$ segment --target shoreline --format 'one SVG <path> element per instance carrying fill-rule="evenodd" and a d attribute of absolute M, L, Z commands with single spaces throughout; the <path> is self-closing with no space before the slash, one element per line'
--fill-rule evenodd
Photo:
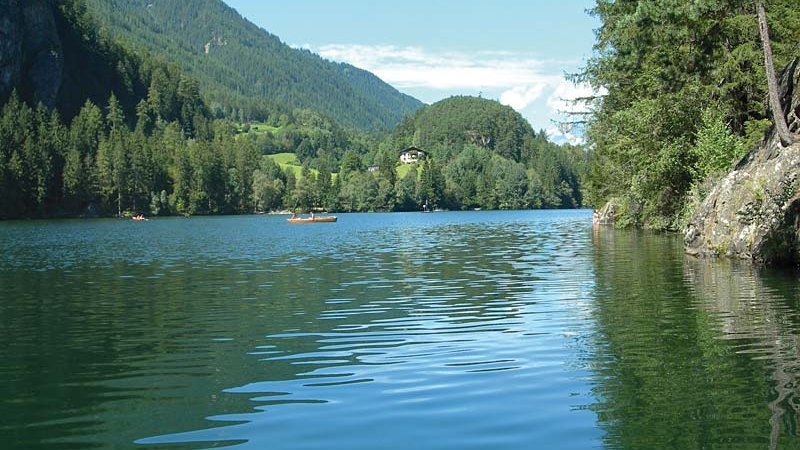
<path fill-rule="evenodd" d="M 431 214 L 442 213 L 477 212 L 500 212 L 523 211 L 579 211 L 581 210 L 592 211 L 592 208 L 586 207 L 578 208 L 551 208 L 529 209 L 478 209 L 452 210 L 438 209 L 426 212 L 421 210 L 407 211 L 315 211 L 315 214 L 384 214 L 407 213 Z M 100 215 L 96 216 L 67 216 L 33 217 L 0 218 L 0 223 L 9 222 L 45 221 L 50 220 L 97 220 L 118 219 L 126 221 L 133 221 L 131 217 L 103 216 Z M 156 220 L 162 218 L 177 218 L 210 217 L 262 216 L 277 216 L 290 215 L 293 213 L 287 209 L 267 212 L 239 214 L 207 214 L 185 215 L 178 214 L 150 216 L 144 215 L 147 220 Z"/>

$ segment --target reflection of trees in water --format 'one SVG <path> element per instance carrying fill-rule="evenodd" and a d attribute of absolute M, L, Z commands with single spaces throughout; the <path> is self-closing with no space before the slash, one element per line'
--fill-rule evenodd
<path fill-rule="evenodd" d="M 794 285 L 766 285 L 756 272 L 736 270 L 717 261 L 695 261 L 684 256 L 680 242 L 672 237 L 600 229 L 595 234 L 595 263 L 596 281 L 594 318 L 596 329 L 588 363 L 595 375 L 593 393 L 598 400 L 592 407 L 606 433 L 604 440 L 607 448 L 764 448 L 769 445 L 785 448 L 797 447 L 795 394 L 798 355 L 794 305 L 787 305 L 786 294 L 794 295 Z"/>
<path fill-rule="evenodd" d="M 694 288 L 699 303 L 718 318 L 722 326 L 723 338 L 739 343 L 737 353 L 749 355 L 766 362 L 766 369 L 773 383 L 775 398 L 768 403 L 770 414 L 770 448 L 777 448 L 782 419 L 790 410 L 792 416 L 787 419 L 787 426 L 796 427 L 800 403 L 800 398 L 796 393 L 800 368 L 800 341 L 798 337 L 798 315 L 795 309 L 787 303 L 786 294 L 793 294 L 797 287 L 783 284 L 780 277 L 765 280 L 752 265 L 745 263 L 686 258 L 684 265 L 684 273 L 688 283 Z M 768 284 L 769 280 L 774 282 L 772 288 Z"/>
<path fill-rule="evenodd" d="M 118 265 L 99 267 L 75 265 L 65 271 L 56 269 L 43 272 L 21 270 L 0 272 L 0 298 L 7 299 L 0 306 L 0 333 L 10 345 L 0 347 L 0 372 L 6 376 L 0 387 L 0 414 L 5 420 L 0 430 L 5 448 L 50 449 L 108 447 L 127 448 L 135 438 L 163 430 L 167 421 L 172 427 L 191 428 L 206 424 L 204 417 L 228 408 L 233 410 L 249 407 L 248 402 L 219 394 L 229 384 L 220 379 L 220 368 L 241 366 L 249 357 L 243 352 L 229 351 L 236 341 L 215 341 L 216 338 L 233 338 L 241 336 L 232 324 L 251 313 L 252 302 L 230 302 L 253 294 L 243 285 L 236 285 L 233 272 L 203 262 L 194 267 L 186 265 Z M 227 284 L 232 288 L 224 294 L 219 288 Z"/>

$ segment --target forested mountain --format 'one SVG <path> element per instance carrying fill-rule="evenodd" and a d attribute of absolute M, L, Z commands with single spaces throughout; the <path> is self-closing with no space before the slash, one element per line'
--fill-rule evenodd
<path fill-rule="evenodd" d="M 79 0 L 7 2 L 8 8 L 0 11 L 4 34 L 19 44 L 20 52 L 0 52 L 2 78 L 9 81 L 0 92 L 0 102 L 3 106 L 0 119 L 0 217 L 41 216 L 78 213 L 90 206 L 98 211 L 141 203 L 152 194 L 171 188 L 165 161 L 159 168 L 154 154 L 157 144 L 147 140 L 166 130 L 184 140 L 209 140 L 213 134 L 210 116 L 195 82 L 175 68 L 144 55 L 129 51 L 116 42 L 101 37 Z M 137 133 L 129 132 L 135 124 Z"/>
<path fill-rule="evenodd" d="M 179 69 L 100 32 L 81 0 L 8 0 L 0 11 L 0 35 L 19 45 L 0 46 L 0 218 L 122 214 L 126 213 L 167 214 L 210 214 L 254 212 L 257 204 L 254 178 L 262 163 L 263 141 L 239 135 L 238 124 L 213 118 L 196 81 Z M 312 111 L 288 111 L 276 119 L 282 132 L 268 144 L 291 150 L 308 149 L 309 156 L 316 157 L 323 147 L 332 155 L 354 148 L 364 151 L 358 135 L 347 131 Z M 290 185 L 281 191 L 292 193 Z"/>
<path fill-rule="evenodd" d="M 514 110 L 495 101 L 472 97 L 452 97 L 422 109 L 408 118 L 381 142 L 349 141 L 354 144 L 342 154 L 323 148 L 313 152 L 319 139 L 310 134 L 302 140 L 312 142 L 307 151 L 296 151 L 304 167 L 300 176 L 282 170 L 271 160 L 265 159 L 254 180 L 254 192 L 260 209 L 290 208 L 301 210 L 318 207 L 333 211 L 417 211 L 423 208 L 470 209 L 572 208 L 582 205 L 580 182 L 588 162 L 587 153 L 581 148 L 567 145 L 559 146 L 548 141 L 544 131 L 534 132 L 528 123 Z M 287 132 L 302 133 L 302 128 L 292 132 L 292 126 L 271 131 L 251 133 L 246 138 L 273 150 Z M 403 164 L 399 161 L 400 151 L 411 145 L 421 147 L 428 155 L 421 163 Z"/>
<path fill-rule="evenodd" d="M 522 159 L 528 160 L 534 150 L 533 141 L 536 136 L 530 125 L 521 115 L 511 108 L 494 101 L 477 97 L 463 96 L 454 96 L 422 109 L 398 127 L 395 134 L 404 140 L 403 144 L 413 144 L 426 148 L 445 146 L 449 148 L 456 148 L 468 143 L 491 150 L 502 156 L 518 162 Z"/>
<path fill-rule="evenodd" d="M 9 8 L 0 11 L 0 32 L 20 43 L 0 50 L 0 218 L 94 215 L 234 214 L 286 209 L 303 210 L 322 208 L 332 211 L 419 210 L 424 205 L 449 209 L 571 207 L 581 205 L 579 181 L 587 162 L 583 149 L 549 143 L 543 131 L 536 134 L 517 112 L 492 100 L 456 96 L 420 110 L 385 137 L 344 128 L 326 116 L 309 109 L 272 109 L 266 123 L 239 123 L 215 117 L 198 82 L 181 69 L 100 30 L 83 0 L 8 0 Z M 430 157 L 420 164 L 401 165 L 398 151 L 411 144 L 425 147 Z M 282 168 L 268 155 L 279 152 L 303 165 Z"/>
<path fill-rule="evenodd" d="M 455 96 L 421 109 L 398 126 L 384 147 L 399 148 L 415 145 L 431 153 L 443 172 L 446 184 L 441 203 L 452 208 L 512 208 L 575 207 L 582 204 L 580 180 L 586 161 L 586 152 L 581 148 L 568 145 L 556 145 L 549 141 L 544 131 L 535 132 L 524 118 L 511 108 L 492 100 L 467 96 Z"/>
<path fill-rule="evenodd" d="M 105 30 L 137 47 L 144 48 L 173 62 L 197 79 L 214 113 L 241 121 L 265 119 L 259 99 L 296 108 L 309 108 L 328 115 L 341 124 L 367 130 L 388 129 L 400 122 L 404 115 L 412 112 L 422 106 L 421 102 L 398 91 L 370 73 L 347 64 L 333 63 L 305 50 L 293 49 L 274 36 L 252 24 L 220 0 L 87 0 L 88 5 Z"/>
<path fill-rule="evenodd" d="M 618 207 L 617 224 L 672 230 L 683 228 L 692 212 L 718 178 L 729 169 L 762 138 L 769 122 L 765 106 L 767 85 L 754 1 L 750 0 L 704 0 L 689 2 L 642 0 L 635 2 L 599 0 L 592 12 L 603 22 L 597 33 L 596 54 L 578 77 L 598 90 L 607 89 L 607 95 L 597 99 L 588 126 L 588 141 L 595 154 L 587 187 L 589 202 L 598 206 L 610 200 Z M 770 0 L 767 5 L 775 62 L 779 70 L 794 56 L 800 55 L 800 11 L 796 0 Z"/>
<path fill-rule="evenodd" d="M 40 102 L 47 108 L 56 108 L 62 119 L 71 120 L 88 100 L 99 105 L 107 102 L 111 93 L 115 94 L 121 107 L 128 117 L 134 117 L 136 104 L 148 95 L 148 89 L 154 81 L 164 93 L 171 93 L 168 105 L 164 102 L 164 118 L 169 121 L 176 119 L 186 98 L 177 98 L 178 86 L 182 81 L 189 82 L 176 68 L 140 52 L 133 51 L 113 40 L 100 36 L 93 22 L 80 1 L 65 0 L 56 2 L 47 0 L 7 1 L 0 15 L 3 48 L 0 53 L 0 102 L 4 102 L 15 88 L 21 98 L 33 105 Z"/>

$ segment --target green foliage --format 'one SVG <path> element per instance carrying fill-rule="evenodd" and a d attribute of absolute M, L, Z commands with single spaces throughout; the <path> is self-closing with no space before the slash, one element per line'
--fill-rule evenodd
<path fill-rule="evenodd" d="M 398 181 L 395 191 L 396 199 L 395 201 L 396 209 L 402 211 L 410 211 L 417 210 L 418 201 L 417 196 L 417 185 L 418 175 L 416 169 L 409 165 L 410 169 Z"/>
<path fill-rule="evenodd" d="M 264 156 L 261 161 L 260 166 L 253 174 L 253 185 L 252 189 L 254 198 L 254 208 L 256 212 L 264 212 L 277 209 L 281 206 L 281 201 L 285 191 L 285 180 L 282 170 L 274 160 L 268 157 Z"/>
<path fill-rule="evenodd" d="M 415 145 L 431 153 L 443 175 L 444 188 L 436 206 L 454 209 L 482 208 L 486 209 L 541 208 L 572 208 L 583 204 L 580 185 L 588 156 L 583 149 L 567 145 L 560 146 L 549 142 L 544 131 L 534 132 L 526 120 L 511 108 L 494 101 L 475 97 L 457 96 L 436 103 L 419 111 L 399 125 L 388 140 L 397 148 Z"/>
<path fill-rule="evenodd" d="M 593 153 L 586 185 L 588 203 L 598 206 L 612 198 L 618 198 L 622 207 L 618 223 L 661 229 L 678 229 L 683 222 L 689 204 L 696 204 L 697 187 L 707 176 L 727 169 L 763 136 L 765 113 L 763 103 L 766 87 L 757 26 L 752 2 L 743 0 L 702 0 L 681 3 L 668 0 L 644 0 L 636 2 L 598 0 L 592 13 L 602 21 L 595 46 L 596 54 L 576 78 L 606 92 L 594 102 L 586 133 Z M 790 0 L 775 0 L 768 4 L 770 23 L 777 31 L 773 37 L 776 63 L 780 66 L 788 62 L 794 44 L 800 39 L 800 14 Z"/>
<path fill-rule="evenodd" d="M 341 180 L 347 180 L 352 174 L 357 173 L 363 170 L 363 163 L 358 155 L 355 151 L 349 150 L 344 154 L 341 163 L 339 172 Z"/>
<path fill-rule="evenodd" d="M 56 113 L 49 114 L 43 106 L 33 109 L 20 100 L 15 92 L 3 108 L 0 120 L 0 193 L 0 217 L 8 217 L 21 213 L 25 215 L 39 215 L 54 201 L 59 189 L 56 183 L 58 172 L 63 166 L 63 156 L 67 135 Z"/>
<path fill-rule="evenodd" d="M 92 214 L 122 215 L 126 212 L 153 214 L 212 214 L 249 212 L 280 206 L 289 178 L 274 164 L 259 163 L 262 155 L 250 141 L 237 139 L 226 123 L 209 124 L 200 132 L 197 111 L 190 130 L 179 116 L 169 123 L 159 114 L 155 123 L 148 114 L 139 114 L 133 131 L 129 126 L 120 101 L 112 93 L 103 112 L 88 100 L 70 124 L 63 124 L 55 111 L 51 113 L 41 106 L 33 110 L 14 93 L 0 112 L 0 193 L 0 218 Z M 266 188 L 265 176 L 270 185 Z"/>
<path fill-rule="evenodd" d="M 543 131 L 535 134 L 525 120 L 511 109 L 489 100 L 459 97 L 440 102 L 407 119 L 393 134 L 380 137 L 345 129 L 320 113 L 305 109 L 268 114 L 268 122 L 247 124 L 217 118 L 203 100 L 204 83 L 146 54 L 135 53 L 101 35 L 78 0 L 60 3 L 60 32 L 69 38 L 72 58 L 87 52 L 108 82 L 104 84 L 92 75 L 86 77 L 101 88 L 76 83 L 70 102 L 81 102 L 63 123 L 57 113 L 29 106 L 19 94 L 11 96 L 0 115 L 0 217 L 25 217 L 63 215 L 190 214 L 220 214 L 265 212 L 279 209 L 365 211 L 419 210 L 423 207 L 456 209 L 486 208 L 572 207 L 581 205 L 580 179 L 588 154 L 580 148 L 549 143 Z M 425 142 L 432 157 L 416 165 L 398 165 L 399 149 L 411 142 Z M 69 80 L 81 80 L 77 70 L 66 75 Z M 58 107 L 71 112 L 73 105 Z"/>
<path fill-rule="evenodd" d="M 371 174 L 367 172 L 352 172 L 346 178 L 342 177 L 343 181 L 338 189 L 338 209 L 344 211 L 374 211 L 378 209 L 375 200 L 378 194 L 378 183 L 375 177 Z"/>
<path fill-rule="evenodd" d="M 702 112 L 700 125 L 692 151 L 696 161 L 693 174 L 695 180 L 702 180 L 711 175 L 719 175 L 729 170 L 733 162 L 743 157 L 745 152 L 742 140 L 735 136 L 725 124 L 722 112 L 716 109 L 710 108 Z"/>
<path fill-rule="evenodd" d="M 263 154 L 291 154 L 299 160 L 294 164 L 295 176 L 299 175 L 300 166 L 306 163 L 317 172 L 324 165 L 335 168 L 345 152 L 349 150 L 364 155 L 369 147 L 376 147 L 375 136 L 352 130 L 346 130 L 331 120 L 315 112 L 308 110 L 299 110 L 283 117 L 283 124 L 277 127 L 261 123 L 233 127 L 240 133 L 238 138 L 249 141 Z M 244 132 L 245 127 L 248 131 Z"/>
<path fill-rule="evenodd" d="M 406 123 L 396 132 L 398 142 L 403 146 L 415 145 L 423 149 L 445 144 L 458 149 L 468 143 L 491 150 L 509 159 L 520 160 L 525 137 L 532 137 L 534 133 L 527 121 L 511 108 L 491 100 L 466 96 L 455 96 L 422 109 L 408 119 Z"/>
<path fill-rule="evenodd" d="M 288 170 L 292 172 L 296 178 L 300 178 L 303 166 L 302 165 L 297 158 L 297 155 L 293 153 L 279 153 L 277 154 L 267 155 L 266 157 L 271 160 L 275 162 L 279 166 L 281 170 Z"/>
<path fill-rule="evenodd" d="M 398 91 L 370 73 L 347 64 L 330 62 L 306 50 L 294 49 L 246 20 L 220 0 L 172 1 L 153 2 L 140 0 L 87 0 L 90 10 L 112 35 L 167 59 L 190 74 L 207 97 L 215 116 L 242 122 L 249 120 L 268 120 L 274 125 L 279 125 L 284 114 L 295 108 L 311 108 L 333 118 L 343 124 L 365 130 L 389 129 L 401 121 L 404 115 L 422 107 L 421 102 Z M 191 109 L 178 108 L 174 111 L 188 119 L 193 115 Z"/>
<path fill-rule="evenodd" d="M 765 137 L 767 131 L 771 125 L 771 121 L 765 117 L 761 119 L 756 119 L 750 120 L 745 123 L 745 127 L 743 141 L 743 145 L 744 149 L 749 151 L 759 145 L 759 144 Z"/>
<path fill-rule="evenodd" d="M 427 159 L 422 166 L 422 171 L 420 181 L 417 187 L 417 197 L 426 205 L 431 208 L 435 208 L 443 206 L 444 201 L 445 179 L 438 164 L 431 159 Z"/>

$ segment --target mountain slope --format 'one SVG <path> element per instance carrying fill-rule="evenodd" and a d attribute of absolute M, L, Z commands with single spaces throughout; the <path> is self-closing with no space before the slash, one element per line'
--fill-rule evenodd
<path fill-rule="evenodd" d="M 329 62 L 308 51 L 291 48 L 272 35 L 246 20 L 220 0 L 173 1 L 169 0 L 85 0 L 98 21 L 113 35 L 121 37 L 126 41 L 160 55 L 179 66 L 199 80 L 213 107 L 231 116 L 248 115 L 248 110 L 240 111 L 243 105 L 251 103 L 253 98 L 276 102 L 292 107 L 313 109 L 328 115 L 343 124 L 369 130 L 394 127 L 406 115 L 422 106 L 421 102 L 396 90 L 372 74 L 347 64 Z"/>
<path fill-rule="evenodd" d="M 392 133 L 390 149 L 415 145 L 429 152 L 441 167 L 445 180 L 444 205 L 452 209 L 475 208 L 493 209 L 554 207 L 571 208 L 581 204 L 580 180 L 585 169 L 588 154 L 581 148 L 569 145 L 558 145 L 548 141 L 545 131 L 535 132 L 527 121 L 510 107 L 493 100 L 468 96 L 454 96 L 425 107 L 405 119 Z"/>
<path fill-rule="evenodd" d="M 468 143 L 483 147 L 515 161 L 526 160 L 530 153 L 530 148 L 537 135 L 526 120 L 517 112 L 510 107 L 492 100 L 468 96 L 454 96 L 435 103 L 418 111 L 397 128 L 395 135 L 404 136 L 406 141 L 401 143 L 408 145 L 413 144 L 427 148 L 444 144 L 453 147 L 459 147 Z M 545 143 L 547 138 L 541 136 Z"/>

